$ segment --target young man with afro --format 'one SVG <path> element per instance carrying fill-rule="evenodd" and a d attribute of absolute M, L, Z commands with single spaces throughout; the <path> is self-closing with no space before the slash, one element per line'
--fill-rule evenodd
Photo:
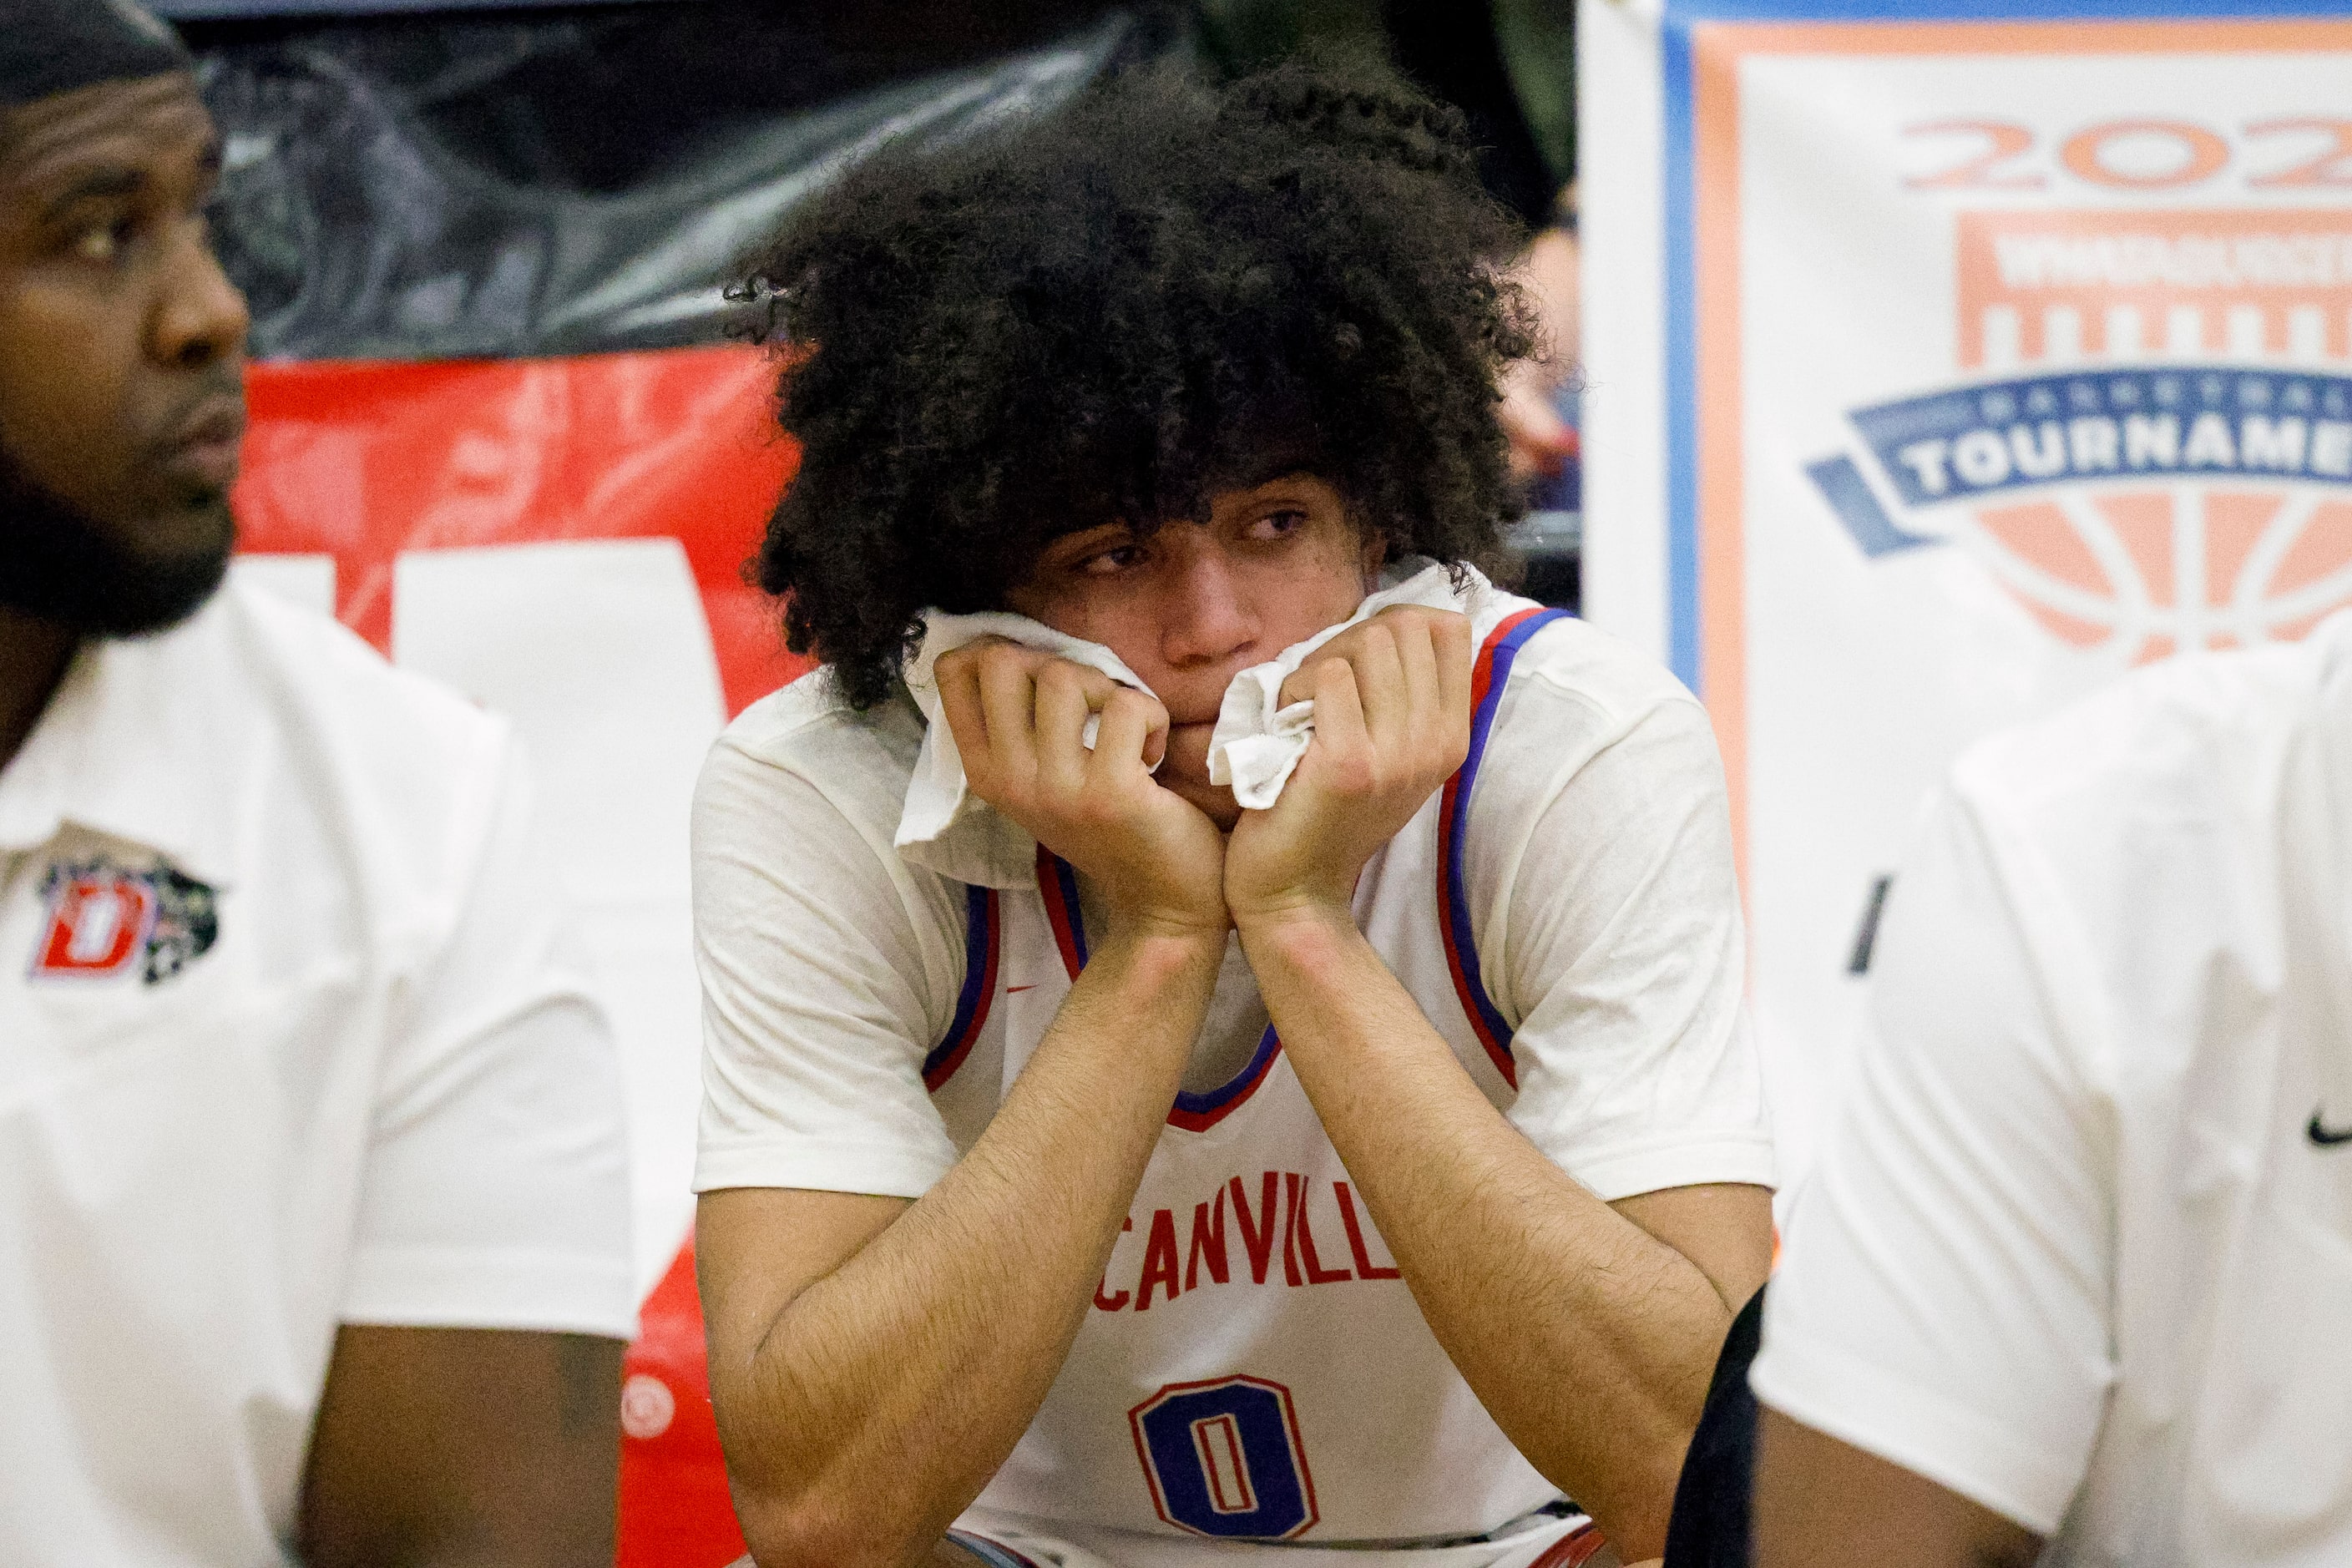
<path fill-rule="evenodd" d="M 1702 710 L 1666 672 L 1585 624 L 1492 589 L 1479 574 L 1517 509 L 1496 416 L 1497 373 L 1533 346 L 1507 266 L 1515 231 L 1477 192 L 1456 119 L 1389 79 L 1291 66 L 1220 90 L 1156 73 L 961 145 L 889 146 L 801 216 L 761 263 L 752 286 L 789 340 L 778 412 L 803 454 L 758 563 L 794 644 L 825 667 L 741 714 L 711 754 L 695 809 L 696 919 L 708 1024 L 698 1245 L 717 1409 L 745 1533 L 760 1563 L 1367 1564 L 1514 1568 L 1654 1557 L 1718 1344 L 1769 1266 L 1770 1152 L 1741 1005 L 1742 938 L 1720 768 Z M 1288 733 L 1310 700 L 1312 737 L 1272 802 L 1249 810 L 1211 775 L 1212 738 L 1237 675 L 1344 626 L 1259 694 Z"/>

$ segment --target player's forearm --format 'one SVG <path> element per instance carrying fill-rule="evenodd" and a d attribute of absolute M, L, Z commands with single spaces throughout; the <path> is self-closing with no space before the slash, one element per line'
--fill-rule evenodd
<path fill-rule="evenodd" d="M 1755 1561 L 1761 1568 L 1798 1568 L 1824 1563 L 1865 1563 L 1891 1568 L 2022 1568 L 2037 1560 L 2045 1542 L 2022 1526 L 1883 1458 L 1811 1429 L 1768 1405 L 1759 1409 L 1757 1433 L 1753 1529 Z"/>
<path fill-rule="evenodd" d="M 1545 1158 L 1487 1102 L 1412 998 L 1342 914 L 1242 931 L 1243 942 L 1286 1050 L 1438 1340 L 1507 1435 L 1538 1468 L 1592 1512 L 1629 1562 L 1661 1551 L 1675 1484 L 1730 1314 L 1696 1266 L 1621 1215 Z"/>
<path fill-rule="evenodd" d="M 1002 1463 L 1042 1402 L 1079 1327 L 1166 1115 L 1213 984 L 1223 941 L 1160 937 L 1108 942 L 1097 952 L 982 1137 L 950 1173 L 843 1266 L 800 1294 L 772 1322 L 743 1382 L 743 1408 L 730 1413 L 730 1463 L 748 1536 L 762 1563 L 916 1561 Z"/>

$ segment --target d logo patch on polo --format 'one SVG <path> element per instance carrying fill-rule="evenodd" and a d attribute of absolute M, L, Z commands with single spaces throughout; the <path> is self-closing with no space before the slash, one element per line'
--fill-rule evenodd
<path fill-rule="evenodd" d="M 41 883 L 47 916 L 33 958 L 32 973 L 36 978 L 105 980 L 137 970 L 145 984 L 153 985 L 175 975 L 213 946 L 218 934 L 215 889 L 165 866 L 134 869 L 100 858 L 52 865 Z"/>

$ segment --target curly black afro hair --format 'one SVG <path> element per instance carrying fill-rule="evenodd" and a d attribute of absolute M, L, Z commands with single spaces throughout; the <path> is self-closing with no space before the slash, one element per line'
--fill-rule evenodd
<path fill-rule="evenodd" d="M 752 268 L 744 291 L 784 345 L 777 414 L 803 453 L 755 562 L 759 584 L 784 596 L 787 642 L 831 665 L 849 702 L 866 708 L 888 697 L 929 605 L 958 612 L 998 607 L 1053 537 L 1117 520 L 1147 531 L 1172 519 L 1204 520 L 1212 495 L 1301 470 L 1325 478 L 1396 555 L 1486 563 L 1522 507 L 1495 415 L 1497 371 L 1533 346 L 1526 308 L 1499 268 L 1520 237 L 1514 219 L 1480 192 L 1458 114 L 1366 68 L 1288 65 L 1218 89 L 1167 68 L 1117 79 L 1048 119 L 1018 121 L 961 145 L 886 147 L 806 208 Z"/>

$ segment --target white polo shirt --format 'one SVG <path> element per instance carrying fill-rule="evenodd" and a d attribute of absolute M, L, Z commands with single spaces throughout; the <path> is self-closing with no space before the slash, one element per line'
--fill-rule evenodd
<path fill-rule="evenodd" d="M 568 937 L 507 726 L 423 680 L 394 670 L 341 626 L 231 584 L 191 622 L 158 638 L 88 647 L 0 782 L 0 1561 L 11 1564 L 256 1564 L 287 1561 L 310 1435 L 339 1324 L 459 1325 L 630 1335 L 634 1327 L 622 1117 L 614 1051 Z"/>
<path fill-rule="evenodd" d="M 1751 1384 L 1761 1400 L 1805 1424 L 1899 1464 L 2050 1538 L 2058 1564 L 2339 1565 L 2352 1562 L 2352 616 L 2295 647 L 2175 660 L 2142 673 L 2055 719 L 1986 744 L 1964 760 L 1890 899 L 1872 984 L 1873 1027 L 1853 1097 L 1791 1215 Z"/>

